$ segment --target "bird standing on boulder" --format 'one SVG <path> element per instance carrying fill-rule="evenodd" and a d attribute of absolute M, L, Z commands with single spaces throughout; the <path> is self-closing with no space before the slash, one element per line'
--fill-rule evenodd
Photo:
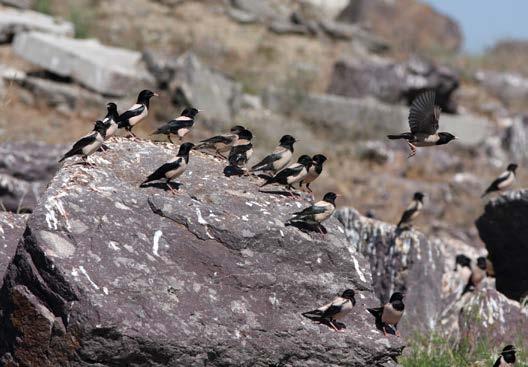
<path fill-rule="evenodd" d="M 86 163 L 88 163 L 86 158 L 95 152 L 103 145 L 107 130 L 109 125 L 102 122 L 103 121 L 98 120 L 95 124 L 93 131 L 89 134 L 83 137 L 75 143 L 71 149 L 58 161 L 61 162 L 67 158 L 77 155 L 81 155 Z"/>
<path fill-rule="evenodd" d="M 342 293 L 342 295 L 337 297 L 331 302 L 312 311 L 302 313 L 303 316 L 317 323 L 322 323 L 331 327 L 336 331 L 341 331 L 337 324 L 336 326 L 336 321 L 345 317 L 349 313 L 351 312 L 356 303 L 354 290 L 348 289 Z"/>
<path fill-rule="evenodd" d="M 289 163 L 292 157 L 294 150 L 293 145 L 296 141 L 294 137 L 290 135 L 284 135 L 280 140 L 279 144 L 275 150 L 258 163 L 251 168 L 251 171 L 269 171 L 273 174 L 281 170 L 286 167 Z"/>
<path fill-rule="evenodd" d="M 230 129 L 230 133 L 216 136 L 203 140 L 196 144 L 194 149 L 198 150 L 205 149 L 214 149 L 217 155 L 223 158 L 227 158 L 223 153 L 229 152 L 232 146 L 236 143 L 238 139 L 238 135 L 241 131 L 246 129 L 243 126 L 237 125 Z"/>
<path fill-rule="evenodd" d="M 175 119 L 171 120 L 156 130 L 152 135 L 165 134 L 170 142 L 173 143 L 171 139 L 171 134 L 176 134 L 179 138 L 180 142 L 186 134 L 190 132 L 194 124 L 194 119 L 200 111 L 195 108 L 185 108 L 182 112 L 180 116 Z"/>
<path fill-rule="evenodd" d="M 407 208 L 402 215 L 400 220 L 398 224 L 397 223 L 397 228 L 400 229 L 404 227 L 409 227 L 414 219 L 419 215 L 423 207 L 423 202 L 424 194 L 420 192 L 416 192 L 413 197 L 413 199 Z"/>
<path fill-rule="evenodd" d="M 111 137 L 115 134 L 118 129 L 118 124 L 117 122 L 119 118 L 119 113 L 118 113 L 116 104 L 110 101 L 107 105 L 107 114 L 103 120 L 103 124 L 104 123 L 108 125 L 106 132 L 105 140 L 109 139 Z"/>
<path fill-rule="evenodd" d="M 495 179 L 482 195 L 482 198 L 490 193 L 498 191 L 503 191 L 507 189 L 512 186 L 515 179 L 516 174 L 516 170 L 519 165 L 512 163 L 508 165 L 506 172 L 505 171 Z"/>
<path fill-rule="evenodd" d="M 515 365 L 516 359 L 516 354 L 515 356 L 516 351 L 515 347 L 512 345 L 506 345 L 508 346 L 504 347 L 499 358 L 498 358 L 493 366 L 494 367 L 512 367 Z"/>
<path fill-rule="evenodd" d="M 308 171 L 312 164 L 312 158 L 307 155 L 303 155 L 298 158 L 297 163 L 292 164 L 280 171 L 272 177 L 267 178 L 265 183 L 260 186 L 263 187 L 273 183 L 277 183 L 286 186 L 287 189 L 293 189 L 292 185 L 302 180 L 308 173 Z"/>
<path fill-rule="evenodd" d="M 484 280 L 487 276 L 487 261 L 486 257 L 482 256 L 477 259 L 477 266 L 472 267 L 471 272 L 471 276 L 470 276 L 467 284 L 462 293 L 462 295 L 468 292 L 473 291 L 480 288 L 480 286 Z"/>
<path fill-rule="evenodd" d="M 411 132 L 408 132 L 397 135 L 387 135 L 389 139 L 406 139 L 411 150 L 409 157 L 416 155 L 416 147 L 425 147 L 446 144 L 457 138 L 449 132 L 437 132 L 439 125 L 439 121 L 441 110 L 439 106 L 435 105 L 435 90 L 429 90 L 420 95 L 412 102 L 408 119 Z"/>
<path fill-rule="evenodd" d="M 320 232 L 323 233 L 321 229 L 321 223 L 330 218 L 335 211 L 336 207 L 335 201 L 338 195 L 332 192 L 329 192 L 324 195 L 323 200 L 317 202 L 311 206 L 306 208 L 299 212 L 294 213 L 292 218 L 288 220 L 285 224 L 287 225 L 306 224 L 310 226 L 317 226 Z"/>
<path fill-rule="evenodd" d="M 179 150 L 176 158 L 170 160 L 166 163 L 161 166 L 154 172 L 150 175 L 147 178 L 139 187 L 144 187 L 147 183 L 158 180 L 162 179 L 166 179 L 167 186 L 173 194 L 177 194 L 176 193 L 170 184 L 171 180 L 172 180 L 180 176 L 185 170 L 188 164 L 189 158 L 189 154 L 190 150 L 194 147 L 194 144 L 188 142 L 182 144 L 179 148 Z"/>
<path fill-rule="evenodd" d="M 118 124 L 119 128 L 125 128 L 132 136 L 136 137 L 136 135 L 132 132 L 132 128 L 144 119 L 148 114 L 150 98 L 154 97 L 159 95 L 149 90 L 143 90 L 138 94 L 137 102 L 126 111 L 118 117 Z"/>
<path fill-rule="evenodd" d="M 251 157 L 253 153 L 253 146 L 251 142 L 253 138 L 251 131 L 244 129 L 237 133 L 238 138 L 231 148 L 228 157 L 228 161 L 231 166 L 240 168 L 244 168 Z"/>
<path fill-rule="evenodd" d="M 387 336 L 387 327 L 391 325 L 394 329 L 397 336 L 401 336 L 397 329 L 397 325 L 400 321 L 403 315 L 405 307 L 403 301 L 404 296 L 401 292 L 396 292 L 391 295 L 389 302 L 383 306 L 378 308 L 367 308 L 368 312 L 369 312 L 375 317 L 376 323 L 376 327 L 384 332 L 384 335 Z"/>
<path fill-rule="evenodd" d="M 312 164 L 308 171 L 307 175 L 304 179 L 300 181 L 299 186 L 301 189 L 304 182 L 306 188 L 311 194 L 310 184 L 318 178 L 322 172 L 324 162 L 328 159 L 324 155 L 320 154 L 312 156 Z"/>

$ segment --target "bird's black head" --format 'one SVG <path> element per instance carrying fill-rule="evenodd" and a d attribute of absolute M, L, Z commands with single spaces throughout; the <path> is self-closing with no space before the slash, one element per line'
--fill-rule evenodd
<path fill-rule="evenodd" d="M 104 137 L 106 136 L 106 132 L 108 127 L 109 127 L 109 124 L 106 124 L 102 121 L 101 120 L 97 120 L 95 123 L 93 131 L 95 131 L 99 133 Z"/>
<path fill-rule="evenodd" d="M 480 269 L 485 270 L 487 269 L 487 261 L 486 257 L 482 256 L 478 258 L 477 259 L 477 265 Z"/>
<path fill-rule="evenodd" d="M 244 140 L 252 141 L 253 135 L 248 129 L 242 129 L 241 131 L 237 133 L 239 139 Z"/>
<path fill-rule="evenodd" d="M 335 205 L 335 201 L 337 197 L 337 195 L 336 194 L 332 192 L 329 192 L 324 195 L 323 200 L 324 201 Z"/>
<path fill-rule="evenodd" d="M 295 138 L 293 136 L 289 135 L 285 135 L 281 137 L 280 141 L 280 145 L 287 148 L 292 148 L 294 143 L 296 142 Z"/>
<path fill-rule="evenodd" d="M 245 128 L 244 127 L 240 125 L 235 125 L 237 126 L 233 126 L 230 130 L 230 132 L 231 132 L 235 134 L 237 134 L 243 130 L 245 130 Z"/>
<path fill-rule="evenodd" d="M 186 108 L 182 111 L 181 116 L 183 116 L 188 117 L 192 119 L 196 118 L 195 117 L 199 112 L 199 110 L 195 108 Z"/>
<path fill-rule="evenodd" d="M 391 296 L 389 302 L 391 303 L 396 302 L 400 301 L 399 302 L 403 301 L 404 295 L 402 293 L 398 292 L 394 292 Z"/>
<path fill-rule="evenodd" d="M 185 143 L 181 144 L 180 148 L 179 146 L 178 156 L 188 156 L 190 151 L 191 151 L 195 144 L 188 142 Z"/>
<path fill-rule="evenodd" d="M 321 154 L 317 154 L 312 157 L 313 162 L 316 164 L 322 165 L 327 159 L 327 157 Z"/>
<path fill-rule="evenodd" d="M 465 255 L 464 254 L 460 254 L 456 256 L 455 265 L 457 264 L 463 267 L 467 267 L 469 268 L 471 264 L 471 259 Z M 455 271 L 456 270 L 456 266 L 455 267 Z"/>
<path fill-rule="evenodd" d="M 342 298 L 350 300 L 355 307 L 356 302 L 355 297 L 355 291 L 351 289 L 346 289 L 342 294 L 341 296 Z"/>
<path fill-rule="evenodd" d="M 109 113 L 117 111 L 117 105 L 115 103 L 111 102 L 108 102 L 106 106 Z"/>
<path fill-rule="evenodd" d="M 417 192 L 415 193 L 414 194 L 413 199 L 416 200 L 420 201 L 421 202 L 423 201 L 424 195 L 422 192 Z"/>
<path fill-rule="evenodd" d="M 156 96 L 158 96 L 159 95 L 149 90 L 142 90 L 139 94 L 137 99 L 137 103 L 140 104 L 147 104 L 148 106 L 148 103 L 151 97 Z"/>
<path fill-rule="evenodd" d="M 516 361 L 516 355 L 515 357 L 516 350 L 514 346 L 512 345 L 506 345 L 508 346 L 504 347 L 502 352 L 501 353 L 501 354 L 506 362 L 512 364 Z"/>
<path fill-rule="evenodd" d="M 301 155 L 298 159 L 297 163 L 301 164 L 307 168 L 309 168 L 310 167 L 312 163 L 312 159 L 310 156 L 306 155 Z"/>
<path fill-rule="evenodd" d="M 518 166 L 518 165 L 514 163 L 512 163 L 508 165 L 507 170 L 513 172 L 514 174 L 516 170 Z"/>
<path fill-rule="evenodd" d="M 450 133 L 446 132 L 439 132 L 438 135 L 439 135 L 439 139 L 436 145 L 441 145 L 446 144 L 455 139 L 457 139 L 458 138 L 454 135 Z"/>

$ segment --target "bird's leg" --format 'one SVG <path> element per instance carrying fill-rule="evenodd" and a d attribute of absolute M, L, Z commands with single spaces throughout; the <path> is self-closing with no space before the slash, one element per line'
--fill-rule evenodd
<path fill-rule="evenodd" d="M 318 232 L 323 235 L 324 235 L 324 233 L 321 227 L 321 224 L 319 224 L 318 227 Z"/>
<path fill-rule="evenodd" d="M 330 319 L 329 323 L 332 328 L 337 332 L 339 332 L 339 330 L 335 325 L 332 319 L 331 321 Z"/>
<path fill-rule="evenodd" d="M 401 332 L 400 334 L 399 330 L 396 329 L 396 335 L 397 337 L 401 337 Z"/>
<path fill-rule="evenodd" d="M 382 327 L 385 338 L 386 336 L 387 338 L 388 334 L 386 330 L 386 326 L 384 324 Z"/>
<path fill-rule="evenodd" d="M 408 141 L 409 142 L 407 142 L 411 150 L 411 152 L 408 157 L 409 158 L 415 155 L 416 155 L 416 146 L 412 144 L 412 143 Z"/>
<path fill-rule="evenodd" d="M 174 144 L 171 138 L 170 134 L 168 134 L 167 137 L 170 143 L 173 144 Z"/>
<path fill-rule="evenodd" d="M 170 179 L 168 179 L 166 185 L 167 183 L 167 186 L 173 195 L 177 195 L 177 192 L 175 191 L 170 183 Z"/>
<path fill-rule="evenodd" d="M 311 189 L 309 185 L 310 185 L 310 183 L 306 183 L 308 184 L 305 184 L 305 186 L 311 194 L 312 192 L 313 194 L 313 190 Z"/>
<path fill-rule="evenodd" d="M 217 150 L 216 153 L 216 155 L 224 159 L 227 159 L 227 157 L 222 154 L 222 153 Z"/>

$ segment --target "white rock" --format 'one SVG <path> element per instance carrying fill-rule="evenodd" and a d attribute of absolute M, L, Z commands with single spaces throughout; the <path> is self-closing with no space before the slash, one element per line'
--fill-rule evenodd
<path fill-rule="evenodd" d="M 74 27 L 72 23 L 62 20 L 37 12 L 29 10 L 7 9 L 0 9 L 0 42 L 7 42 L 15 35 L 23 32 L 32 31 L 36 31 L 58 35 L 67 36 L 73 36 L 74 32 Z"/>

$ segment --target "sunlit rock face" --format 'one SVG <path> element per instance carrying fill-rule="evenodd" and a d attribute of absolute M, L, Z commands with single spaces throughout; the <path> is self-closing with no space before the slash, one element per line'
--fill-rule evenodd
<path fill-rule="evenodd" d="M 283 224 L 292 214 L 311 203 L 305 199 L 260 192 L 257 177 L 224 177 L 225 162 L 200 152 L 191 152 L 188 169 L 177 181 L 182 184 L 174 195 L 163 184 L 140 188 L 140 183 L 160 165 L 176 154 L 178 147 L 170 144 L 111 138 L 106 152 L 98 152 L 89 158 L 96 167 L 74 164 L 75 158 L 67 160 L 61 167 L 29 219 L 24 235 L 8 267 L 0 299 L 3 312 L 0 340 L 2 360 L 27 365 L 52 366 L 62 365 L 83 366 L 104 365 L 181 366 L 185 365 L 232 366 L 310 366 L 333 365 L 364 366 L 395 366 L 394 358 L 401 353 L 403 340 L 379 333 L 365 308 L 377 306 L 378 301 L 372 289 L 369 263 L 346 239 L 341 224 L 333 218 L 324 223 L 328 233 L 306 232 Z M 347 330 L 339 334 L 303 318 L 300 313 L 324 304 L 348 287 L 357 290 L 357 306 L 344 321 Z"/>

